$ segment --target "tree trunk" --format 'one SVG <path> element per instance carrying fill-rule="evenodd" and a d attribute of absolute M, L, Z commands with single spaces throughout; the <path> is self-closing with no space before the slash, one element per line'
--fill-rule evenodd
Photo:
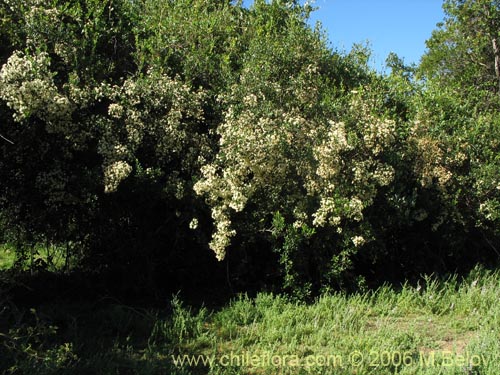
<path fill-rule="evenodd" d="M 493 50 L 494 54 L 495 62 L 495 70 L 496 76 L 498 83 L 498 91 L 500 95 L 500 49 L 499 47 L 497 38 L 493 38 L 492 41 Z"/>

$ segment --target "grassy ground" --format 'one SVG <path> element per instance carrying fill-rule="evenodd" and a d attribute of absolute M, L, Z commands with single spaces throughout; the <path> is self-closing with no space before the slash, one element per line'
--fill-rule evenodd
<path fill-rule="evenodd" d="M 16 254 L 13 247 L 12 247 L 7 244 L 0 244 L 0 270 L 5 270 L 9 269 L 14 265 L 16 258 Z"/>
<path fill-rule="evenodd" d="M 452 278 L 442 283 L 430 278 L 423 279 L 417 286 L 403 285 L 398 291 L 388 286 L 363 294 L 346 295 L 341 293 L 324 296 L 311 304 L 292 302 L 284 297 L 261 293 L 254 298 L 241 296 L 218 310 L 195 309 L 184 306 L 178 298 L 173 298 L 164 309 L 134 308 L 109 299 L 88 303 L 52 302 L 32 309 L 15 307 L 4 295 L 0 324 L 0 372 L 30 374 L 137 374 L 433 374 L 500 374 L 500 272 L 475 270 L 465 279 Z"/>
<path fill-rule="evenodd" d="M 46 246 L 42 245 L 38 245 L 31 248 L 25 249 L 22 261 L 18 263 L 24 271 L 31 267 L 35 268 L 38 266 L 42 266 L 49 271 L 54 272 L 62 270 L 65 266 L 65 254 L 64 249 L 52 245 Z M 19 255 L 15 250 L 14 245 L 8 244 L 0 244 L 0 271 L 10 269 L 16 265 L 16 261 L 19 260 Z"/>

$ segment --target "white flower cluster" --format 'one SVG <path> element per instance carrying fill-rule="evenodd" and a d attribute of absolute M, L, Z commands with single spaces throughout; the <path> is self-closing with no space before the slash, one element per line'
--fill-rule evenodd
<path fill-rule="evenodd" d="M 193 92 L 187 85 L 151 70 L 145 77 L 138 79 L 134 77 L 126 80 L 121 86 L 104 87 L 94 90 L 96 97 L 107 96 L 113 101 L 108 108 L 108 118 L 102 121 L 103 136 L 99 144 L 99 151 L 104 159 L 104 170 L 105 192 L 114 192 L 118 187 L 119 183 L 131 173 L 130 163 L 135 157 L 136 151 L 146 142 L 157 155 L 158 159 L 166 162 L 182 158 L 180 167 L 191 172 L 197 168 L 208 152 L 208 143 L 205 136 L 196 132 L 195 124 L 201 120 L 203 115 L 201 103 L 204 94 Z M 180 173 L 170 170 L 166 189 L 179 200 L 185 195 L 184 180 L 179 177 Z"/>
<path fill-rule="evenodd" d="M 113 86 L 103 83 L 95 87 L 82 85 L 74 74 L 69 76 L 69 82 L 58 88 L 54 81 L 50 66 L 50 59 L 48 53 L 40 53 L 32 56 L 16 51 L 1 69 L 0 76 L 0 97 L 13 111 L 16 122 L 26 122 L 33 118 L 41 120 L 48 132 L 62 134 L 70 142 L 76 150 L 84 148 L 87 140 L 99 134 L 98 152 L 103 156 L 104 190 L 109 193 L 117 189 L 120 182 L 132 172 L 131 165 L 135 165 L 136 151 L 146 143 L 157 155 L 158 159 L 165 163 L 178 159 L 181 169 L 189 174 L 199 169 L 210 152 L 209 143 L 205 134 L 196 129 L 203 117 L 202 102 L 205 95 L 201 92 L 194 92 L 185 84 L 153 70 L 142 77 L 133 77 L 124 81 L 122 85 Z M 107 115 L 93 113 L 81 118 L 78 113 L 104 100 L 111 101 Z M 180 199 L 185 195 L 184 179 L 177 177 L 176 181 L 172 181 L 172 195 Z M 175 171 L 168 171 L 172 177 Z"/>
<path fill-rule="evenodd" d="M 124 114 L 124 109 L 122 105 L 115 103 L 113 103 L 109 105 L 108 112 L 110 116 L 110 117 L 118 119 L 122 118 Z"/>
<path fill-rule="evenodd" d="M 314 149 L 314 154 L 318 164 L 317 174 L 323 179 L 329 179 L 336 178 L 342 169 L 344 164 L 341 153 L 352 148 L 347 144 L 347 137 L 344 122 L 337 122 L 329 121 L 329 129 L 325 141 Z M 335 186 L 331 186 L 331 191 L 335 190 Z"/>
<path fill-rule="evenodd" d="M 413 132 L 414 134 L 412 140 L 416 150 L 418 158 L 415 164 L 415 171 L 420 178 L 420 182 L 422 186 L 427 188 L 436 185 L 439 189 L 444 190 L 451 180 L 453 176 L 448 166 L 445 153 L 437 140 L 431 138 L 427 133 L 425 122 L 415 121 Z"/>
<path fill-rule="evenodd" d="M 388 119 L 381 120 L 374 118 L 371 115 L 367 120 L 368 124 L 365 128 L 363 139 L 366 147 L 372 151 L 374 155 L 377 155 L 385 149 L 389 145 L 394 141 L 395 127 L 395 122 L 392 120 L 386 120 Z"/>
<path fill-rule="evenodd" d="M 265 99 L 261 93 L 250 93 L 242 98 L 243 110 L 237 106 L 229 106 L 224 122 L 218 128 L 221 151 L 214 162 L 202 168 L 203 178 L 194 185 L 197 194 L 204 195 L 212 209 L 216 227 L 211 244 L 213 250 L 222 257 L 230 238 L 236 233 L 231 229 L 230 212 L 242 212 L 256 192 L 266 192 L 275 196 L 278 190 L 289 184 L 292 173 L 297 173 L 306 179 L 310 169 L 306 158 L 298 155 L 305 151 L 304 146 L 312 143 L 309 130 L 315 128 L 313 122 L 305 120 L 297 110 L 286 111 L 275 108 L 266 112 L 264 108 L 256 104 Z M 297 222 L 304 219 L 303 211 L 296 210 Z M 297 198 L 291 195 L 284 198 L 293 201 Z M 269 104 L 264 101 L 263 106 Z"/>
<path fill-rule="evenodd" d="M 320 206 L 313 215 L 313 225 L 320 226 L 330 225 L 338 228 L 344 219 L 360 222 L 363 220 L 363 209 L 370 205 L 377 192 L 379 187 L 388 185 L 393 181 L 395 173 L 394 168 L 380 159 L 381 153 L 392 145 L 395 140 L 396 125 L 393 121 L 376 118 L 372 115 L 368 104 L 361 101 L 355 96 L 350 107 L 355 117 L 355 121 L 351 120 L 349 127 L 342 121 L 329 121 L 327 130 L 322 130 L 326 136 L 322 142 L 314 148 L 314 156 L 317 166 L 315 183 L 308 183 L 309 194 L 320 196 Z M 362 142 L 359 141 L 358 132 L 360 132 Z"/>
<path fill-rule="evenodd" d="M 356 98 L 352 113 L 356 119 L 355 123 L 350 117 L 349 122 L 306 118 L 301 110 L 276 106 L 259 91 L 242 94 L 228 93 L 228 100 L 235 102 L 228 107 L 224 122 L 218 127 L 220 151 L 215 160 L 202 168 L 202 178 L 194 186 L 196 193 L 205 197 L 212 210 L 212 216 L 215 222 L 215 231 L 210 245 L 220 260 L 224 257 L 225 251 L 235 233 L 231 219 L 232 213 L 243 211 L 249 202 L 257 196 L 269 197 L 266 201 L 259 200 L 258 210 L 263 217 L 272 215 L 276 210 L 291 209 L 295 225 L 331 226 L 340 234 L 344 223 L 360 223 L 363 219 L 363 210 L 370 205 L 380 186 L 385 186 L 391 183 L 394 177 L 394 168 L 381 160 L 382 152 L 391 146 L 395 139 L 396 124 L 389 120 L 375 118 L 366 104 Z M 301 94 L 303 85 L 301 81 L 296 96 L 300 104 L 314 99 Z M 355 246 L 362 246 L 362 240 L 356 237 Z M 310 201 L 316 202 L 316 207 L 309 205 Z"/>
<path fill-rule="evenodd" d="M 189 228 L 193 230 L 197 229 L 199 223 L 197 218 L 193 218 L 190 222 L 189 224 Z"/>
<path fill-rule="evenodd" d="M 352 239 L 352 241 L 355 247 L 359 247 L 366 243 L 366 240 L 361 236 L 354 236 Z"/>
<path fill-rule="evenodd" d="M 132 171 L 132 167 L 128 163 L 124 161 L 118 161 L 106 166 L 104 169 L 104 176 L 105 192 L 108 193 L 116 191 L 120 182 L 130 175 Z"/>
<path fill-rule="evenodd" d="M 372 176 L 375 181 L 377 181 L 380 186 L 386 186 L 390 184 L 393 180 L 394 179 L 395 171 L 393 167 L 387 164 L 377 163 L 377 166 Z"/>
<path fill-rule="evenodd" d="M 43 4 L 45 0 L 2 0 L 3 4 L 8 7 L 11 12 L 16 12 L 20 8 L 24 9 L 28 9 L 33 6 L 39 6 Z"/>
<path fill-rule="evenodd" d="M 225 256 L 225 249 L 229 246 L 232 237 L 236 234 L 235 230 L 231 229 L 231 223 L 227 209 L 215 207 L 212 211 L 212 217 L 216 225 L 216 229 L 209 244 L 210 247 L 214 252 L 218 260 L 223 260 Z"/>
<path fill-rule="evenodd" d="M 480 204 L 479 211 L 484 217 L 487 220 L 492 221 L 496 220 L 500 218 L 500 204 L 498 201 L 492 200 L 490 199 Z"/>
<path fill-rule="evenodd" d="M 3 66 L 0 73 L 0 96 L 14 112 L 14 119 L 19 122 L 35 116 L 46 122 L 48 131 L 55 132 L 59 131 L 64 132 L 71 122 L 71 115 L 75 107 L 65 95 L 60 94 L 53 80 L 53 75 L 50 71 L 50 60 L 48 54 L 43 53 L 33 56 L 28 56 L 21 52 L 16 51 Z"/>
<path fill-rule="evenodd" d="M 25 15 L 25 20 L 27 33 L 26 38 L 27 45 L 33 47 L 35 51 L 38 44 L 48 37 L 52 37 L 57 34 L 56 29 L 61 23 L 60 14 L 57 8 L 50 8 L 46 3 L 36 0 L 31 2 L 29 10 Z M 64 48 L 59 44 L 57 47 L 56 52 L 64 52 Z"/>
<path fill-rule="evenodd" d="M 365 207 L 361 199 L 357 197 L 354 197 L 349 200 L 348 206 L 349 210 L 347 212 L 347 216 L 351 218 L 356 221 L 360 222 L 363 218 L 363 210 Z"/>
<path fill-rule="evenodd" d="M 334 199 L 330 197 L 322 197 L 320 202 L 320 206 L 317 211 L 313 215 L 313 225 L 319 227 L 330 225 L 335 227 L 340 225 L 341 221 L 341 216 L 331 216 L 331 213 L 336 213 L 336 203 Z"/>

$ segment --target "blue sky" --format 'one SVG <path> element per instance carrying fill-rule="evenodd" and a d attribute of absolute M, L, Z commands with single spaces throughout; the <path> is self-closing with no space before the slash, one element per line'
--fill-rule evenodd
<path fill-rule="evenodd" d="M 311 17 L 311 22 L 320 21 L 328 33 L 332 48 L 342 51 L 349 51 L 354 43 L 363 43 L 368 41 L 372 52 L 371 65 L 378 70 L 382 70 L 387 56 L 390 52 L 396 52 L 407 64 L 418 63 L 425 50 L 425 41 L 429 38 L 437 23 L 443 20 L 442 0 L 316 0 L 313 5 L 318 8 Z M 245 5 L 252 4 L 252 0 L 244 0 Z"/>

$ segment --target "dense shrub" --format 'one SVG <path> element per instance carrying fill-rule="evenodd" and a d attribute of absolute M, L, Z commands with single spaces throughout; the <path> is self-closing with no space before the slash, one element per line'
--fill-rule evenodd
<path fill-rule="evenodd" d="M 279 285 L 303 298 L 322 289 L 364 284 L 366 279 L 408 276 L 431 270 L 439 271 L 472 266 L 473 260 L 490 258 L 499 234 L 500 206 L 498 180 L 498 100 L 484 92 L 491 109 L 480 111 L 432 76 L 422 85 L 394 55 L 390 60 L 392 75 L 380 76 L 367 67 L 369 52 L 359 46 L 345 56 L 331 50 L 320 27 L 312 28 L 306 24 L 312 8 L 297 1 L 257 1 L 249 10 L 228 0 L 56 1 L 23 0 L 1 2 L 2 69 L 0 75 L 1 156 L 0 160 L 2 228 L 28 243 L 44 241 L 62 244 L 90 270 L 117 269 L 131 281 L 154 286 L 156 276 L 180 279 L 193 271 L 209 278 L 219 274 L 242 287 Z M 227 261 L 226 276 L 215 259 Z"/>

